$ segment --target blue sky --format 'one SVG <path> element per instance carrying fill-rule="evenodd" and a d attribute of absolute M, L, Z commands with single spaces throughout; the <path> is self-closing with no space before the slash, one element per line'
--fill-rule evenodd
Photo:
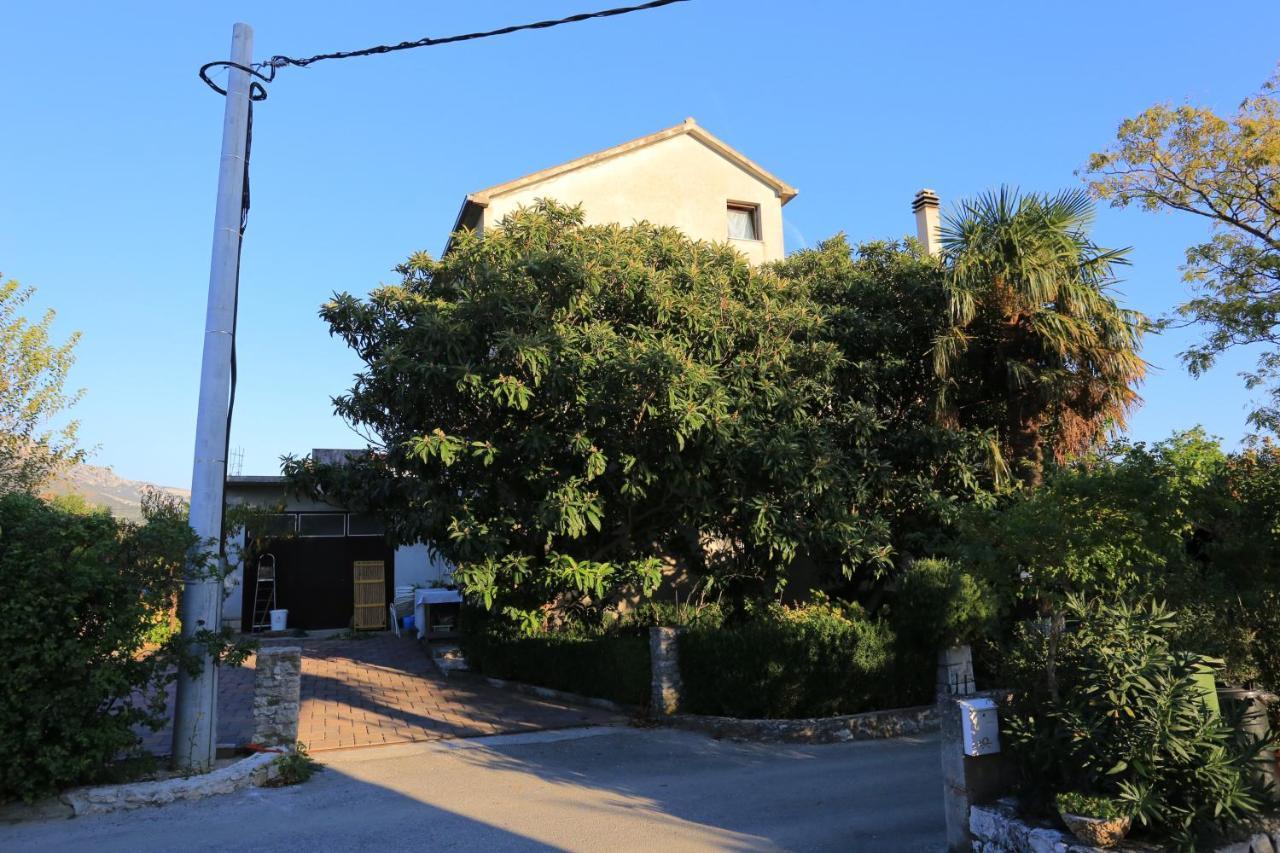
<path fill-rule="evenodd" d="M 465 193 L 694 118 L 801 191 L 784 210 L 789 251 L 843 230 L 856 240 L 913 234 L 910 198 L 922 186 L 934 187 L 946 203 L 1005 182 L 1038 191 L 1072 186 L 1087 154 L 1108 144 L 1120 120 L 1157 101 L 1192 101 L 1228 111 L 1266 79 L 1279 59 L 1280 3 L 883 3 L 698 0 L 657 11 L 465 44 L 283 70 L 255 115 L 253 209 L 243 256 L 239 330 L 240 378 L 232 445 L 244 448 L 244 473 L 275 473 L 280 454 L 360 442 L 331 412 L 329 398 L 347 388 L 358 363 L 315 316 L 318 307 L 335 289 L 361 293 L 395 277 L 390 268 L 416 249 L 439 253 Z M 0 54 L 0 272 L 38 288 L 37 307 L 56 307 L 58 332 L 83 331 L 72 382 L 88 390 L 77 410 L 85 443 L 101 446 L 94 460 L 132 478 L 188 486 L 222 106 L 194 75 L 201 62 L 226 57 L 232 22 L 244 19 L 256 28 L 255 56 L 302 55 L 486 28 L 605 7 L 610 0 L 495 0 L 491 2 L 11 3 L 0 14 L 6 44 Z M 1252 358 L 1236 354 L 1201 381 L 1188 378 L 1175 357 L 1195 331 L 1149 340 L 1145 353 L 1154 366 L 1130 434 L 1149 441 L 1198 423 L 1235 444 L 1246 432 L 1247 395 L 1236 375 Z M 1121 292 L 1127 304 L 1153 314 L 1165 313 L 1185 294 L 1177 269 L 1184 248 L 1204 234 L 1202 223 L 1174 216 L 1102 210 L 1095 235 L 1100 244 L 1134 247 Z"/>

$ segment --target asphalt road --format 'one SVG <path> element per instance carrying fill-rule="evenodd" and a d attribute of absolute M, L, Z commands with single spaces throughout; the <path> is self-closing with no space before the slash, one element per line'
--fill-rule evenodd
<path fill-rule="evenodd" d="M 196 802 L 100 816 L 0 827 L 0 851 L 192 851 L 244 849 L 256 851 L 569 850 L 595 851 L 772 850 L 940 850 L 945 847 L 937 739 L 933 736 L 832 745 L 741 744 L 665 729 L 594 728 L 423 744 L 408 744 L 324 753 L 325 770 L 303 785 L 285 789 L 255 789 Z"/>

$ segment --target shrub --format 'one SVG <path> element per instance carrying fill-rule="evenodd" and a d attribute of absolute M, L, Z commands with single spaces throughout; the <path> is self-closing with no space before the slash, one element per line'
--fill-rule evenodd
<path fill-rule="evenodd" d="M 191 530 L 175 507 L 151 502 L 148 522 L 138 525 L 103 514 L 75 514 L 28 496 L 11 494 L 0 498 L 0 647 L 5 651 L 4 667 L 0 667 L 0 798 L 34 798 L 66 786 L 102 779 L 112 761 L 137 748 L 136 726 L 163 722 L 163 689 L 173 659 L 162 651 L 144 652 L 145 641 L 159 619 L 166 617 L 180 585 L 179 571 L 192 540 Z"/>
<path fill-rule="evenodd" d="M 1175 615 L 1161 605 L 1110 603 L 1071 596 L 1065 604 L 1069 631 L 1043 631 L 1024 627 L 1015 653 L 1018 697 L 1005 730 L 1030 798 L 1045 804 L 1053 793 L 1071 791 L 1120 800 L 1144 826 L 1177 846 L 1193 849 L 1257 811 L 1260 801 L 1250 782 L 1249 765 L 1265 745 L 1238 742 L 1232 723 L 1210 709 L 1196 676 L 1208 663 L 1203 657 L 1174 650 L 1168 641 L 1177 628 Z"/>
<path fill-rule="evenodd" d="M 984 581 L 962 570 L 958 564 L 949 560 L 929 558 L 914 561 L 898 580 L 898 591 L 891 609 L 891 622 L 903 645 L 930 656 L 942 648 L 969 643 L 985 634 L 996 616 L 997 604 L 994 592 Z"/>
<path fill-rule="evenodd" d="M 292 751 L 282 754 L 272 762 L 276 772 L 274 778 L 267 782 L 267 787 L 283 787 L 301 784 L 307 781 L 316 773 L 321 771 L 325 768 L 320 764 L 309 754 L 305 745 L 299 742 Z"/>
<path fill-rule="evenodd" d="M 739 624 L 720 627 L 693 626 L 683 635 L 679 644 L 685 711 L 745 718 L 793 718 L 846 714 L 928 700 L 933 669 L 900 678 L 893 665 L 893 634 L 883 622 L 869 620 L 858 606 L 821 601 L 801 607 L 768 606 Z"/>
<path fill-rule="evenodd" d="M 696 626 L 710 628 L 718 627 L 724 623 L 726 614 L 724 608 L 717 602 L 698 604 L 687 602 L 670 602 L 649 600 L 641 603 L 632 610 L 621 615 L 618 620 L 619 624 L 643 627 L 662 626 Z"/>
<path fill-rule="evenodd" d="M 647 705 L 650 680 L 650 661 L 647 631 L 637 629 L 587 632 L 580 629 L 525 637 L 507 624 L 469 608 L 463 624 L 462 648 L 472 669 L 491 677 L 508 679 L 637 706 Z"/>
<path fill-rule="evenodd" d="M 1068 792 L 1057 795 L 1055 802 L 1057 809 L 1062 813 L 1104 820 L 1109 820 L 1126 816 L 1131 814 L 1131 810 L 1122 803 L 1112 799 L 1104 797 L 1086 795 L 1074 792 Z"/>
<path fill-rule="evenodd" d="M 1280 450 L 1268 442 L 1228 455 L 1201 430 L 1190 430 L 1153 445 L 1117 443 L 1106 451 L 1049 473 L 1041 489 L 1023 492 L 992 507 L 973 505 L 963 513 L 958 551 L 968 569 L 1000 591 L 1006 609 L 1042 610 L 1070 594 L 1154 596 L 1176 608 L 1180 616 L 1170 640 L 1175 646 L 1224 659 L 1223 678 L 1280 690 L 1280 645 L 1270 639 L 1277 635 L 1280 564 Z"/>

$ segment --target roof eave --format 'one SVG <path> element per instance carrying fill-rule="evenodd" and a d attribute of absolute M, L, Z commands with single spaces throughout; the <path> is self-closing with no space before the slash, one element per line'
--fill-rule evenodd
<path fill-rule="evenodd" d="M 472 194 L 467 196 L 461 206 L 443 252 L 442 257 L 450 252 L 454 244 L 454 235 L 461 229 L 469 211 L 475 208 L 483 209 L 489 205 L 487 200 L 481 201 L 477 199 L 476 194 Z"/>
<path fill-rule="evenodd" d="M 798 190 L 778 178 L 697 124 L 691 117 L 682 123 L 630 141 L 469 194 L 459 214 L 459 223 L 469 202 L 485 207 L 494 198 L 548 180 L 557 176 L 608 160 L 679 135 L 688 134 L 773 189 L 784 205 L 798 194 Z"/>

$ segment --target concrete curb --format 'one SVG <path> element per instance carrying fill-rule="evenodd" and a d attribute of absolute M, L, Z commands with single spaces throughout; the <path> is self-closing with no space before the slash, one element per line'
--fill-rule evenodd
<path fill-rule="evenodd" d="M 201 775 L 119 785 L 97 786 L 72 789 L 61 794 L 58 799 L 71 808 L 74 816 L 80 816 L 162 805 L 181 800 L 194 800 L 215 795 L 232 793 L 250 786 L 262 785 L 279 775 L 272 762 L 289 750 L 283 748 L 281 752 L 267 752 L 254 754 L 235 763 Z"/>
<path fill-rule="evenodd" d="M 796 719 L 743 719 L 704 715 L 680 714 L 654 718 L 661 724 L 676 728 L 703 732 L 716 737 L 750 741 L 801 743 L 834 743 L 889 738 L 935 731 L 940 727 L 935 705 L 883 710 L 826 718 Z"/>

